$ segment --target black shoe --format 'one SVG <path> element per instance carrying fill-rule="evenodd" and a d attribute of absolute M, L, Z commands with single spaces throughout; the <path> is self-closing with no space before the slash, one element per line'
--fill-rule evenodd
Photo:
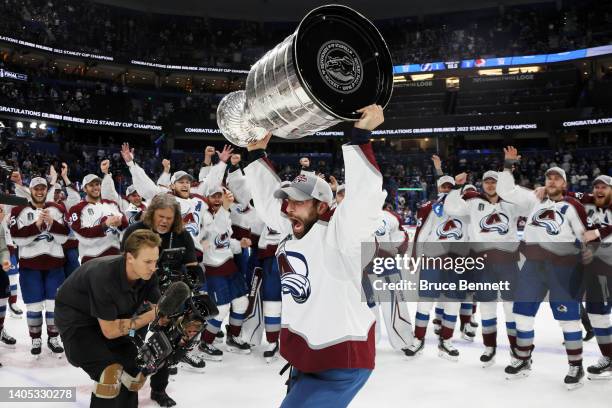
<path fill-rule="evenodd" d="M 155 401 L 156 402 L 162 407 L 171 407 L 176 405 L 176 402 L 171 398 L 168 395 L 165 391 L 153 391 L 152 389 L 150 396 L 151 400 Z"/>
<path fill-rule="evenodd" d="M 199 346 L 198 345 L 198 350 L 202 353 L 202 357 L 207 360 L 216 361 L 221 361 L 223 358 L 223 352 L 215 347 L 214 345 L 205 343 L 206 342 L 201 342 Z"/>
<path fill-rule="evenodd" d="M 452 361 L 458 362 L 459 352 L 452 344 L 451 339 L 444 339 L 440 338 L 438 347 L 439 351 L 438 355 L 442 358 Z"/>
<path fill-rule="evenodd" d="M 59 336 L 53 336 L 48 338 L 47 345 L 50 350 L 55 354 L 60 354 L 64 352 L 64 349 L 61 344 L 59 340 Z"/>
<path fill-rule="evenodd" d="M 469 324 L 464 324 L 462 323 L 460 327 L 461 335 L 462 338 L 470 342 L 474 342 L 476 334 L 475 329 L 468 323 Z"/>
<path fill-rule="evenodd" d="M 568 373 L 564 378 L 564 382 L 568 389 L 571 390 L 578 388 L 584 385 L 583 383 L 584 375 L 584 371 L 582 365 L 570 365 Z"/>
<path fill-rule="evenodd" d="M 413 344 L 410 346 L 406 348 L 402 349 L 402 350 L 407 357 L 415 357 L 420 354 L 421 354 L 424 348 L 424 340 L 418 339 L 419 338 L 414 338 L 413 340 Z"/>
<path fill-rule="evenodd" d="M 591 366 L 587 367 L 587 375 L 590 380 L 608 379 L 612 379 L 612 358 L 603 356 L 601 356 L 597 363 Z"/>
<path fill-rule="evenodd" d="M 8 334 L 4 328 L 0 331 L 0 343 L 6 347 L 11 348 L 15 348 L 16 340 L 17 339 L 13 338 L 9 335 Z"/>
<path fill-rule="evenodd" d="M 279 343 L 277 340 L 277 342 L 269 344 L 268 345 L 266 350 L 264 351 L 263 356 L 267 363 L 269 363 L 278 358 L 279 348 Z"/>
<path fill-rule="evenodd" d="M 185 354 L 181 359 L 179 363 L 182 369 L 185 369 L 198 372 L 203 372 L 206 365 L 203 356 L 203 352 L 199 351 L 199 350 L 195 348 Z"/>
<path fill-rule="evenodd" d="M 42 343 L 42 339 L 40 338 L 33 338 L 32 341 L 31 354 L 35 356 L 37 356 L 41 354 Z"/>
<path fill-rule="evenodd" d="M 23 314 L 23 312 L 16 303 L 9 303 L 9 308 L 10 316 L 14 318 L 21 318 Z"/>
<path fill-rule="evenodd" d="M 530 374 L 531 370 L 531 360 L 525 360 L 519 359 L 512 355 L 512 360 L 510 365 L 506 366 L 504 370 L 506 374 L 506 379 L 516 379 L 526 377 Z"/>
<path fill-rule="evenodd" d="M 583 339 L 584 343 L 585 342 L 589 341 L 595 337 L 594 331 L 592 330 L 588 331 L 587 330 Z"/>
<path fill-rule="evenodd" d="M 251 346 L 243 341 L 238 336 L 237 338 L 228 333 L 226 340 L 227 350 L 233 352 L 240 354 L 251 354 Z"/>
<path fill-rule="evenodd" d="M 496 347 L 486 347 L 485 352 L 481 355 L 480 360 L 482 364 L 483 367 L 488 367 L 494 364 L 495 362 L 496 351 Z"/>

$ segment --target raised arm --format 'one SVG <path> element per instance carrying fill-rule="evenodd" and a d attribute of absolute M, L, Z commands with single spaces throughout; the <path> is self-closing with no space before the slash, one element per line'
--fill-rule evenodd
<path fill-rule="evenodd" d="M 251 191 L 257 214 L 267 226 L 275 230 L 284 235 L 292 233 L 291 223 L 282 211 L 283 200 L 275 198 L 273 194 L 280 187 L 281 181 L 276 172 L 272 163 L 267 157 L 265 149 L 272 135 L 273 134 L 269 133 L 265 138 L 255 143 L 248 146 L 250 164 L 245 168 L 245 172 Z"/>
<path fill-rule="evenodd" d="M 206 195 L 209 190 L 216 187 L 221 185 L 223 181 L 223 177 L 227 166 L 227 162 L 229 159 L 233 150 L 233 148 L 229 145 L 225 145 L 223 151 L 219 152 L 219 151 L 216 152 L 219 157 L 219 162 L 213 166 L 206 177 L 202 183 L 201 190 Z"/>
<path fill-rule="evenodd" d="M 327 243 L 339 249 L 343 252 L 360 256 L 362 242 L 366 242 L 372 235 L 382 218 L 382 208 L 386 195 L 382 188 L 383 178 L 375 158 L 372 146 L 369 140 L 372 131 L 384 121 L 382 108 L 377 105 L 371 105 L 360 110 L 362 116 L 351 131 L 350 142 L 342 147 L 345 167 L 345 185 L 346 195 L 344 200 L 337 206 L 329 224 L 329 230 L 327 236 Z"/>
<path fill-rule="evenodd" d="M 169 187 L 171 183 L 171 164 L 170 160 L 166 159 L 163 159 L 162 162 L 163 171 L 157 181 L 157 185 L 169 188 Z"/>
<path fill-rule="evenodd" d="M 151 179 L 141 167 L 134 162 L 134 149 L 130 147 L 128 143 L 124 143 L 121 150 L 121 154 L 132 175 L 132 180 L 137 189 L 139 194 L 146 200 L 150 202 L 155 195 L 163 191 Z"/>
<path fill-rule="evenodd" d="M 534 191 L 516 185 L 512 171 L 512 167 L 519 162 L 521 157 L 513 146 L 509 146 L 504 149 L 505 156 L 504 165 L 504 171 L 499 173 L 499 176 L 496 189 L 498 195 L 503 199 L 516 205 L 522 209 L 521 214 L 528 214 L 531 210 L 539 201 Z"/>

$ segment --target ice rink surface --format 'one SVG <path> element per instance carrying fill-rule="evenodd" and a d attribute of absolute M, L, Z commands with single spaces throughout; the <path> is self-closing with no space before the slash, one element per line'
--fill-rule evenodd
<path fill-rule="evenodd" d="M 436 341 L 430 324 L 425 352 L 415 360 L 407 361 L 402 354 L 391 349 L 384 332 L 377 346 L 376 368 L 367 384 L 352 403 L 351 408 L 393 407 L 438 408 L 443 403 L 469 408 L 537 407 L 562 408 L 610 408 L 612 404 L 612 381 L 585 381 L 585 387 L 572 391 L 566 390 L 562 383 L 568 367 L 560 328 L 553 319 L 548 304 L 543 304 L 536 320 L 536 338 L 532 372 L 528 378 L 511 381 L 505 379 L 503 368 L 509 361 L 507 337 L 502 323 L 498 337 L 499 344 L 496 364 L 486 369 L 481 367 L 479 357 L 483 348 L 479 328 L 476 342 L 472 343 L 462 340 L 455 332 L 455 344 L 461 353 L 459 362 L 452 362 L 438 358 Z M 204 374 L 180 370 L 177 376 L 172 377 L 167 392 L 177 402 L 179 407 L 208 407 L 243 408 L 278 407 L 284 395 L 286 374 L 282 377 L 277 375 L 285 362 L 280 360 L 268 365 L 263 359 L 261 350 L 255 349 L 251 355 L 244 356 L 226 352 L 222 363 L 208 362 Z M 77 403 L 0 403 L 1 408 L 10 407 L 88 407 L 92 382 L 83 371 L 69 365 L 66 360 L 52 357 L 46 346 L 46 335 L 43 335 L 43 354 L 39 360 L 32 360 L 25 318 L 19 320 L 6 316 L 7 332 L 18 339 L 17 347 L 13 349 L 0 348 L 0 386 L 77 386 Z M 584 344 L 584 368 L 593 363 L 600 357 L 595 339 Z M 148 398 L 150 390 L 148 382 L 140 393 L 140 407 L 158 407 Z M 413 316 L 415 308 L 412 304 L 410 309 Z"/>

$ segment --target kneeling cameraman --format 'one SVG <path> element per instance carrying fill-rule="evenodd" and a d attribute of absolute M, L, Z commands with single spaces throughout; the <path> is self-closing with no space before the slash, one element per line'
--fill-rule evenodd
<path fill-rule="evenodd" d="M 125 231 L 122 244 L 135 232 L 144 229 L 154 232 L 161 238 L 160 251 L 157 273 L 162 295 L 171 282 L 183 281 L 192 289 L 197 289 L 204 280 L 204 273 L 198 264 L 194 245 L 192 237 L 184 228 L 180 211 L 180 205 L 172 195 L 163 193 L 155 196 L 152 200 L 144 214 L 142 221 L 133 224 Z M 167 395 L 166 389 L 170 372 L 177 368 L 164 365 L 151 377 L 151 399 L 157 402 L 162 408 L 176 405 L 175 401 Z M 197 371 L 202 371 L 206 364 L 200 357 L 196 350 L 188 352 L 185 349 L 180 361 L 182 366 Z M 144 339 L 147 330 L 143 329 L 140 334 Z"/>
<path fill-rule="evenodd" d="M 156 318 L 157 305 L 160 295 L 156 272 L 161 240 L 158 235 L 150 231 L 142 230 L 132 234 L 124 243 L 124 254 L 97 258 L 77 268 L 65 281 L 58 290 L 55 302 L 55 321 L 63 342 L 67 359 L 73 366 L 82 368 L 95 383 L 91 398 L 90 407 L 138 407 L 137 391 L 143 386 L 146 378 L 136 366 L 137 349 L 130 337 L 138 329 L 145 327 Z M 139 308 L 148 301 L 152 310 L 136 315 Z"/>

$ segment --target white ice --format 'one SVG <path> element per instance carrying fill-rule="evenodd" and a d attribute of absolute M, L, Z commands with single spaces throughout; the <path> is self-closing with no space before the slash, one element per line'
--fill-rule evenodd
<path fill-rule="evenodd" d="M 376 367 L 369 381 L 351 404 L 351 408 L 394 407 L 437 408 L 443 404 L 474 408 L 552 407 L 557 408 L 610 408 L 612 404 L 612 381 L 585 381 L 585 387 L 569 392 L 562 384 L 568 367 L 559 326 L 553 319 L 548 304 L 543 304 L 536 320 L 536 334 L 532 373 L 528 378 L 511 381 L 505 379 L 503 369 L 509 361 L 508 345 L 501 312 L 497 364 L 488 368 L 481 368 L 479 358 L 483 347 L 480 338 L 480 328 L 475 344 L 456 338 L 454 343 L 461 353 L 459 362 L 454 363 L 439 358 L 432 327 L 428 331 L 428 339 L 424 354 L 413 361 L 406 361 L 402 354 L 392 350 L 384 333 L 377 347 Z M 278 407 L 284 395 L 286 375 L 282 377 L 277 374 L 285 363 L 279 360 L 268 366 L 264 361 L 261 350 L 256 349 L 251 355 L 246 356 L 226 353 L 222 363 L 207 362 L 206 373 L 194 373 L 180 370 L 170 383 L 167 390 L 168 394 L 177 401 L 178 407 L 245 408 Z M 5 326 L 10 334 L 19 339 L 15 350 L 0 348 L 0 386 L 75 386 L 77 390 L 77 403 L 0 403 L 0 407 L 88 407 L 92 382 L 84 372 L 69 365 L 66 360 L 52 357 L 46 346 L 46 336 L 43 329 L 43 356 L 38 360 L 33 360 L 29 353 L 30 344 L 25 319 L 14 319 L 7 316 Z M 594 339 L 584 345 L 584 367 L 593 364 L 600 355 Z M 150 390 L 148 383 L 140 392 L 140 407 L 157 407 L 148 397 Z M 411 304 L 411 315 L 416 310 Z"/>

